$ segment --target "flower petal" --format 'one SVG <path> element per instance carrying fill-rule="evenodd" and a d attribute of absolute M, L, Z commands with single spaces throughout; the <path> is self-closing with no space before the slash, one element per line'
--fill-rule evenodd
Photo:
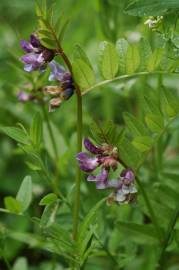
<path fill-rule="evenodd" d="M 68 88 L 66 89 L 62 92 L 61 93 L 62 98 L 65 100 L 67 100 L 74 94 L 74 90 L 72 88 Z"/>
<path fill-rule="evenodd" d="M 123 180 L 125 184 L 129 184 L 133 182 L 134 182 L 135 176 L 132 170 L 130 169 L 124 169 L 121 173 L 120 175 L 122 180 Z"/>
<path fill-rule="evenodd" d="M 33 52 L 33 46 L 28 42 L 24 40 L 21 40 L 20 43 L 22 48 L 25 52 L 29 53 Z"/>
<path fill-rule="evenodd" d="M 62 66 L 55 61 L 54 60 L 49 63 L 49 67 L 51 68 L 51 72 L 49 77 L 49 81 L 58 80 L 58 81 L 62 81 L 64 72 L 65 72 L 65 69 L 62 67 L 64 66 Z"/>
<path fill-rule="evenodd" d="M 86 149 L 90 152 L 94 154 L 98 154 L 102 152 L 101 148 L 100 148 L 96 146 L 87 138 L 85 138 L 84 141 L 84 145 Z"/>
<path fill-rule="evenodd" d="M 58 97 L 59 98 L 54 98 L 50 100 L 49 107 L 49 112 L 53 112 L 55 109 L 59 107 L 62 102 L 62 100 Z"/>
<path fill-rule="evenodd" d="M 90 156 L 86 153 L 85 152 L 82 152 L 78 153 L 77 157 L 76 157 L 80 167 L 80 169 L 86 172 L 90 172 L 96 169 L 99 165 L 98 159 L 95 156 L 94 158 Z"/>
<path fill-rule="evenodd" d="M 32 34 L 30 37 L 30 42 L 34 48 L 39 48 L 41 45 L 39 40 L 36 35 Z"/>
<path fill-rule="evenodd" d="M 116 201 L 120 203 L 125 201 L 126 197 L 124 193 L 120 190 L 119 189 L 116 193 L 115 200 Z"/>

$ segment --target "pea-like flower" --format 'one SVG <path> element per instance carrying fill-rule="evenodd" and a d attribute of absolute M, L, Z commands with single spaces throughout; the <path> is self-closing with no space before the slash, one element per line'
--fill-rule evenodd
<path fill-rule="evenodd" d="M 79 164 L 81 170 L 85 172 L 90 173 L 87 179 L 89 181 L 95 182 L 96 184 L 96 188 L 99 189 L 104 189 L 108 187 L 108 179 L 110 170 L 116 171 L 119 162 L 118 157 L 118 152 L 117 148 L 107 144 L 103 144 L 102 146 L 95 146 L 90 140 L 86 138 L 84 141 L 84 145 L 86 149 L 90 152 L 89 153 L 83 152 L 78 153 L 77 156 L 77 160 Z M 101 167 L 101 172 L 99 175 L 95 175 L 91 174 L 91 173 L 97 169 L 97 167 Z"/>
<path fill-rule="evenodd" d="M 22 48 L 27 54 L 21 57 L 21 61 L 25 64 L 24 66 L 24 70 L 28 72 L 31 72 L 36 70 L 43 71 L 46 69 L 47 65 L 54 57 L 54 51 L 46 48 L 40 43 L 40 41 L 36 35 L 32 34 L 30 37 L 30 42 L 24 41 L 26 40 L 21 40 L 21 46 Z"/>
<path fill-rule="evenodd" d="M 109 195 L 108 200 L 107 200 L 110 205 L 112 202 L 116 202 L 118 204 L 124 204 L 131 203 L 135 201 L 136 197 L 137 190 L 134 184 L 135 176 L 132 170 L 130 169 L 124 169 L 120 175 L 119 179 L 114 180 L 116 179 L 110 181 L 108 186 L 115 187 L 115 190 Z M 111 185 L 110 183 L 111 181 Z"/>
<path fill-rule="evenodd" d="M 54 80 L 59 82 L 59 85 L 55 86 L 46 86 L 44 89 L 44 91 L 54 97 L 50 100 L 49 111 L 53 111 L 54 109 L 59 107 L 63 101 L 68 100 L 74 93 L 75 88 L 71 74 L 64 69 L 63 66 L 62 66 L 55 61 L 54 60 L 50 63 L 49 64 L 50 69 L 51 67 L 51 72 L 49 77 L 49 81 L 54 81 Z"/>
<path fill-rule="evenodd" d="M 119 178 L 115 179 L 110 179 L 109 175 L 111 170 L 116 171 L 120 162 L 118 156 L 118 152 L 116 147 L 106 144 L 99 146 L 94 145 L 87 137 L 84 141 L 84 145 L 86 149 L 87 149 L 89 153 L 85 152 L 81 152 L 77 154 L 77 160 L 79 164 L 80 169 L 85 172 L 89 174 L 86 181 L 95 182 L 96 184 L 96 189 L 113 189 L 113 192 L 109 196 L 107 200 L 108 204 L 112 204 L 114 201 L 118 204 L 125 204 L 134 202 L 136 198 L 137 191 L 134 183 L 135 179 L 134 172 L 129 168 L 124 169 L 120 174 Z M 98 167 L 102 168 L 100 174 L 96 175 L 92 174 Z"/>

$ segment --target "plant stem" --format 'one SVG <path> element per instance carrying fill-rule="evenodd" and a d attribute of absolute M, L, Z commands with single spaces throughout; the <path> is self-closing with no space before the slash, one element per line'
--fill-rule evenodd
<path fill-rule="evenodd" d="M 160 270 L 164 269 L 163 266 L 164 268 L 165 258 L 165 251 L 171 238 L 171 236 L 172 234 L 176 223 L 179 215 L 179 205 L 178 203 L 174 211 L 173 210 L 173 214 L 169 223 L 168 227 L 164 240 L 162 244 L 162 246 L 159 258 L 158 263 L 157 269 Z"/>
<path fill-rule="evenodd" d="M 173 74 L 178 74 L 178 72 L 174 72 L 170 73 L 172 72 L 160 71 L 155 71 L 153 72 L 140 72 L 132 74 L 123 75 L 113 78 L 114 79 L 105 80 L 94 85 L 84 91 L 83 90 L 82 96 L 86 95 L 87 94 L 93 90 L 94 89 L 114 82 L 123 80 L 137 77 L 142 76 L 149 75 L 166 74 L 170 75 Z"/>
<path fill-rule="evenodd" d="M 80 207 L 80 191 L 81 175 L 81 171 L 77 163 L 76 174 L 76 186 L 75 203 L 74 207 L 73 224 L 73 238 L 75 239 L 77 238 L 78 228 L 79 213 Z M 78 136 L 77 140 L 78 142 L 77 147 L 77 151 L 80 152 L 82 151 L 82 97 L 77 95 L 77 136 Z"/>
<path fill-rule="evenodd" d="M 75 200 L 73 218 L 73 237 L 75 241 L 77 239 L 78 227 L 79 214 L 80 206 L 80 192 L 81 176 L 81 172 L 77 163 L 76 174 L 76 187 Z M 80 87 L 74 82 L 76 92 L 77 100 L 77 152 L 81 152 L 82 148 L 82 96 Z M 57 45 L 57 55 L 60 55 L 64 61 L 68 69 L 72 76 L 73 78 L 73 72 L 72 65 L 68 57 L 63 50 L 60 43 L 57 38 L 55 33 L 52 27 L 51 26 L 52 35 L 53 35 Z"/>
<path fill-rule="evenodd" d="M 156 231 L 159 236 L 160 241 L 162 241 L 162 232 L 158 224 L 158 222 L 154 212 L 151 204 L 147 194 L 140 181 L 138 177 L 136 175 L 136 181 L 141 191 L 142 195 L 144 199 L 149 212 L 153 223 L 155 227 Z"/>

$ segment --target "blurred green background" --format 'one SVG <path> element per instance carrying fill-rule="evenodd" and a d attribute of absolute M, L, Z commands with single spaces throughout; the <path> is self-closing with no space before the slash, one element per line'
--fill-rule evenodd
<path fill-rule="evenodd" d="M 97 71 L 96 60 L 100 41 L 107 40 L 115 42 L 119 38 L 126 38 L 132 42 L 138 41 L 142 35 L 148 36 L 153 44 L 159 42 L 158 37 L 145 27 L 143 18 L 132 17 L 122 13 L 128 1 L 123 0 L 57 0 L 56 7 L 57 13 L 63 13 L 70 17 L 71 21 L 65 36 L 63 48 L 72 60 L 74 44 L 79 43 L 85 50 Z M 30 0 L 0 0 L 0 7 L 0 93 L 0 125 L 13 126 L 20 122 L 28 129 L 35 111 L 39 111 L 38 105 L 32 103 L 20 104 L 17 98 L 17 94 L 25 81 L 17 67 L 24 67 L 17 61 L 23 53 L 19 44 L 20 39 L 28 39 L 29 35 L 36 29 L 36 19 L 34 13 L 34 2 Z M 157 85 L 156 77 L 151 81 L 146 77 L 139 79 L 131 79 L 126 82 L 117 83 L 96 89 L 84 97 L 84 134 L 88 135 L 88 126 L 93 119 L 112 119 L 119 124 L 123 125 L 122 112 L 127 111 L 138 114 L 139 108 L 136 104 L 141 97 L 142 93 Z M 36 206 L 42 196 L 46 191 L 42 180 L 37 174 L 31 173 L 25 162 L 27 157 L 17 148 L 17 144 L 5 135 L 0 134 L 0 207 L 3 207 L 3 197 L 9 195 L 15 195 L 24 176 L 30 173 L 33 177 L 34 189 L 34 202 L 30 214 L 38 216 L 42 209 Z M 101 232 L 105 232 L 104 238 L 111 250 L 118 252 L 121 260 L 125 263 L 126 257 L 120 254 L 127 254 L 129 262 L 127 267 L 120 269 L 139 270 L 153 270 L 155 250 L 148 252 L 148 248 L 138 248 L 128 240 L 118 232 L 113 221 L 115 216 L 129 220 L 144 220 L 139 208 L 133 209 L 128 206 L 119 209 L 113 207 L 110 212 L 103 212 L 108 220 L 109 228 L 105 228 L 105 221 L 101 226 Z M 58 138 L 62 164 L 60 165 L 62 189 L 65 194 L 71 189 L 75 175 L 74 160 L 76 145 L 75 138 L 76 132 L 76 98 L 74 95 L 70 100 L 54 113 L 50 113 L 50 119 L 57 128 L 56 137 Z M 7 238 L 5 245 L 2 238 L 0 241 L 0 253 L 3 249 L 12 266 L 17 258 L 22 256 L 27 257 L 30 269 L 47 270 L 52 269 L 50 263 L 51 255 L 38 251 L 30 249 L 16 241 Z M 32 227 L 27 219 L 8 216 L 1 213 L 1 221 L 17 231 L 32 231 Z M 85 199 L 84 210 L 95 203 L 101 196 L 92 185 L 87 185 L 84 180 L 82 187 L 82 193 Z M 92 259 L 85 269 L 115 269 L 109 258 L 101 257 Z M 171 139 L 171 156 L 177 156 L 179 136 L 177 129 L 179 122 L 177 122 Z M 164 80 L 164 84 L 178 92 L 179 88 L 177 76 L 167 76 Z M 176 261 L 176 267 L 167 269 L 174 270 L 179 269 L 178 254 L 176 250 L 176 255 L 173 260 Z M 64 213 L 60 219 L 71 222 L 71 218 Z M 0 269 L 5 270 L 6 267 L 2 260 L 0 264 Z M 175 166 L 179 165 L 179 161 L 177 157 Z M 121 241 L 122 248 L 117 247 Z M 57 269 L 64 269 L 60 265 Z M 65 265 L 62 259 L 61 265 Z"/>

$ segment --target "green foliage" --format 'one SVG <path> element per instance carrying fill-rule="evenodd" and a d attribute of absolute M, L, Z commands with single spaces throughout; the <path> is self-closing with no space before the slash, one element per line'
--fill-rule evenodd
<path fill-rule="evenodd" d="M 126 70 L 127 74 L 131 74 L 135 72 L 138 68 L 140 63 L 140 57 L 138 49 L 139 48 L 135 45 L 130 45 L 127 50 L 126 59 Z"/>
<path fill-rule="evenodd" d="M 40 222 L 40 226 L 43 227 L 48 227 L 54 223 L 55 221 L 56 216 L 58 209 L 59 205 L 59 201 L 57 200 L 55 200 L 51 202 L 45 206 Z"/>
<path fill-rule="evenodd" d="M 16 214 L 20 214 L 22 211 L 22 206 L 20 202 L 14 198 L 10 196 L 7 197 L 6 196 L 4 200 L 5 208 L 8 210 L 12 213 Z"/>
<path fill-rule="evenodd" d="M 14 270 L 19 269 L 29 269 L 38 270 L 83 268 L 87 269 L 139 269 L 154 270 L 159 261 L 162 269 L 178 268 L 178 185 L 178 132 L 179 122 L 178 77 L 170 74 L 178 73 L 178 28 L 177 19 L 178 1 L 146 1 L 142 0 L 134 1 L 127 7 L 127 13 L 134 15 L 164 15 L 159 28 L 154 33 L 144 25 L 145 18 L 135 18 L 124 14 L 125 1 L 109 0 L 79 1 L 59 1 L 55 4 L 50 1 L 41 0 L 35 1 L 35 6 L 39 29 L 35 29 L 34 21 L 32 12 L 32 1 L 17 1 L 16 13 L 6 0 L 1 0 L 0 10 L 3 15 L 0 28 L 1 38 L 0 58 L 2 62 L 0 84 L 1 90 L 1 121 L 0 194 L 4 201 L 5 209 L 1 207 L 0 242 L 1 266 L 4 270 L 4 263 Z M 37 71 L 32 74 L 23 72 L 20 63 L 15 62 L 20 56 L 11 23 L 20 32 L 23 38 L 34 29 L 45 47 L 55 50 L 57 59 L 62 63 L 63 50 L 72 63 L 74 79 L 82 90 L 83 110 L 83 133 L 90 137 L 100 145 L 106 143 L 118 148 L 120 167 L 114 172 L 110 172 L 110 179 L 116 179 L 124 165 L 133 169 L 136 176 L 135 184 L 138 190 L 138 198 L 135 205 L 115 205 L 104 207 L 104 199 L 112 190 L 96 190 L 94 185 L 81 180 L 79 224 L 77 241 L 72 238 L 73 215 L 76 169 L 75 171 L 76 141 L 76 98 L 72 98 L 52 114 L 45 114 L 47 106 L 38 101 L 20 104 L 15 96 L 19 89 L 31 91 L 46 102 L 45 93 L 39 93 L 42 88 L 48 84 L 49 70 L 40 75 Z M 70 19 L 62 14 L 62 10 L 73 18 L 74 23 L 70 25 L 68 38 L 61 44 Z M 32 171 L 34 201 L 32 205 L 32 184 L 30 176 L 26 176 L 20 185 L 20 175 L 27 175 L 28 168 Z M 97 42 L 107 39 L 99 51 Z M 83 50 L 80 45 L 73 46 L 74 41 L 83 44 Z M 12 63 L 7 68 L 7 63 L 13 56 Z M 91 119 L 101 119 L 96 121 L 90 126 Z M 18 143 L 18 149 L 11 139 Z M 10 47 L 11 55 L 6 51 Z M 28 129 L 18 122 L 23 122 Z M 42 109 L 43 117 L 38 111 Z M 27 83 L 31 85 L 26 90 Z M 89 125 L 91 135 L 88 133 Z M 26 249 L 30 246 L 30 252 Z"/>
<path fill-rule="evenodd" d="M 123 39 L 119 39 L 116 44 L 116 46 L 119 56 L 119 69 L 120 73 L 125 74 L 126 70 L 126 58 L 129 45 L 127 41 L 128 40 Z"/>
<path fill-rule="evenodd" d="M 20 202 L 21 206 L 23 211 L 27 210 L 31 202 L 32 198 L 32 181 L 30 176 L 26 176 L 23 181 L 16 196 L 16 200 Z"/>
<path fill-rule="evenodd" d="M 74 61 L 73 66 L 73 72 L 75 79 L 75 80 L 82 88 L 83 89 L 88 88 L 93 85 L 95 84 L 95 76 L 94 72 L 88 64 L 81 59 L 78 59 Z"/>
<path fill-rule="evenodd" d="M 97 121 L 95 122 L 93 122 L 90 126 L 90 132 L 92 137 L 98 144 L 102 144 L 105 143 L 115 145 L 118 141 L 120 135 L 120 131 L 118 126 L 116 125 L 111 121 L 106 122 L 102 123 Z"/>
<path fill-rule="evenodd" d="M 24 129 L 16 127 L 0 127 L 1 132 L 5 133 L 5 134 L 13 139 L 18 142 L 23 144 L 28 145 L 30 142 L 29 138 L 27 134 Z"/>
<path fill-rule="evenodd" d="M 151 16 L 164 15 L 168 13 L 173 13 L 177 12 L 178 9 L 179 11 L 179 4 L 177 0 L 167 1 L 169 0 L 151 0 L 150 2 L 147 0 L 139 0 L 137 1 L 131 2 L 127 8 L 126 7 L 126 12 L 131 15 L 136 16 Z"/>
<path fill-rule="evenodd" d="M 136 224 L 119 221 L 118 220 L 117 225 L 119 228 L 124 234 L 128 234 L 135 242 L 140 243 L 147 245 L 149 245 L 156 244 L 158 241 L 158 237 L 157 235 L 154 227 L 150 225 Z"/>
<path fill-rule="evenodd" d="M 14 264 L 13 268 L 11 269 L 14 270 L 18 270 L 19 269 L 24 270 L 28 270 L 28 264 L 26 258 L 22 257 L 21 257 L 19 258 L 18 258 Z"/>
<path fill-rule="evenodd" d="M 42 132 L 43 134 L 42 119 L 40 113 L 38 113 L 34 116 L 30 129 L 30 138 L 35 147 L 39 148 L 42 142 Z"/>
<path fill-rule="evenodd" d="M 46 205 L 44 206 L 48 205 L 53 202 L 57 200 L 57 195 L 53 193 L 50 193 L 48 194 L 44 197 L 43 197 L 39 203 L 39 205 L 43 206 Z"/>
<path fill-rule="evenodd" d="M 5 197 L 4 201 L 5 207 L 9 212 L 16 214 L 20 214 L 27 210 L 31 202 L 32 198 L 32 183 L 31 178 L 30 176 L 26 176 L 23 180 L 19 189 L 17 193 L 16 198 L 10 197 L 12 196 Z"/>
<path fill-rule="evenodd" d="M 106 42 L 104 42 L 100 44 L 100 67 L 101 73 L 105 80 L 106 79 L 110 79 L 114 78 L 118 71 L 119 64 L 118 59 L 118 55 L 115 47 L 113 44 Z"/>

